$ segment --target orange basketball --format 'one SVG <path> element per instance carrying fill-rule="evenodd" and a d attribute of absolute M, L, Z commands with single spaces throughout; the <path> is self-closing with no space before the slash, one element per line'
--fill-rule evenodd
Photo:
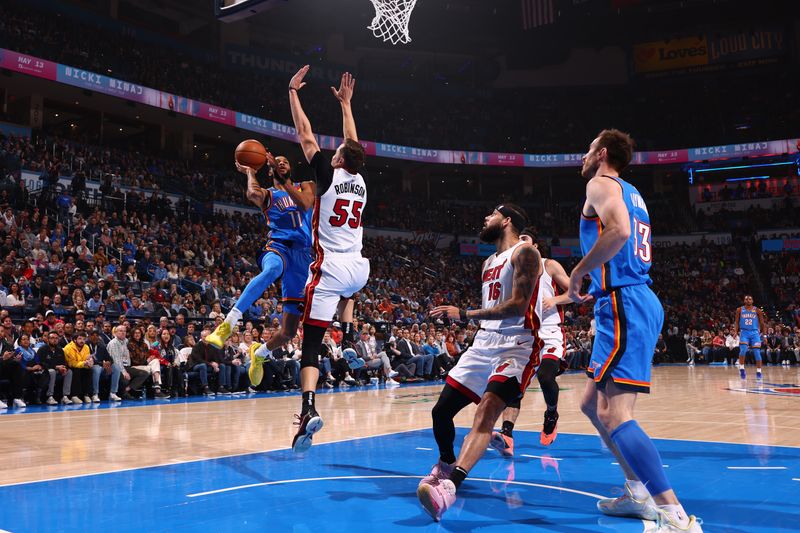
<path fill-rule="evenodd" d="M 257 171 L 266 163 L 266 148 L 258 141 L 251 138 L 240 143 L 235 150 L 235 160 L 241 165 L 250 167 Z"/>

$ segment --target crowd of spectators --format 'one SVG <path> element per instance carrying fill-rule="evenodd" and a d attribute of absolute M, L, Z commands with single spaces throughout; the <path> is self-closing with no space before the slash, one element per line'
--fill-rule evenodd
<path fill-rule="evenodd" d="M 635 132 L 641 149 L 658 149 L 730 143 L 743 124 L 749 139 L 783 138 L 795 133 L 791 128 L 797 117 L 792 69 L 783 69 L 773 83 L 765 83 L 761 75 L 742 73 L 733 84 L 710 76 L 701 82 L 677 80 L 639 81 L 622 87 L 585 89 L 492 89 L 490 80 L 474 80 L 469 86 L 451 87 L 432 79 L 413 79 L 417 90 L 384 93 L 394 85 L 381 74 L 385 89 L 359 92 L 359 126 L 374 140 L 422 147 L 511 152 L 570 152 L 584 149 L 587 137 L 597 132 L 599 124 L 615 124 Z M 285 94 L 286 78 L 275 74 L 226 69 L 209 49 L 190 53 L 178 46 L 166 53 L 163 44 L 155 45 L 141 39 L 133 42 L 125 32 L 113 31 L 18 2 L 11 2 L 4 6 L 4 16 L 0 23 L 0 45 L 7 48 L 284 123 L 291 123 Z M 334 134 L 341 129 L 337 110 L 330 104 L 326 86 L 307 88 L 313 94 L 303 102 L 319 133 Z M 317 54 L 306 56 L 275 42 L 273 51 L 294 56 L 297 64 L 312 63 Z M 652 109 L 659 109 L 660 121 L 652 121 Z M 692 99 L 674 97 L 681 93 L 692 93 Z M 357 74 L 369 78 L 369 71 Z M 531 120 L 520 120 L 520 113 Z"/>
<path fill-rule="evenodd" d="M 118 183 L 105 190 L 100 202 L 87 202 L 79 189 L 85 184 L 79 173 L 106 163 L 102 151 L 67 143 L 46 150 L 26 139 L 4 138 L 0 139 L 3 161 L 41 171 L 47 179 L 64 174 L 59 154 L 69 150 L 82 165 L 67 186 L 35 199 L 14 179 L 4 181 L 0 190 L 0 294 L 4 343 L 1 380 L 10 381 L 8 397 L 18 405 L 27 401 L 76 403 L 133 398 L 149 393 L 155 397 L 256 392 L 247 379 L 250 343 L 270 338 L 280 323 L 279 286 L 272 286 L 245 314 L 242 331 L 218 352 L 201 340 L 221 319 L 258 268 L 253 263 L 264 238 L 263 222 L 251 214 L 203 216 L 163 202 L 163 196 L 131 192 L 123 205 L 114 200 Z M 441 249 L 427 232 L 412 240 L 385 237 L 365 238 L 364 254 L 371 259 L 372 275 L 366 288 L 356 295 L 356 314 L 363 337 L 352 341 L 362 365 L 354 367 L 343 348 L 340 330 L 332 329 L 321 357 L 322 386 L 345 386 L 368 382 L 369 378 L 406 381 L 441 379 L 465 348 L 477 325 L 445 322 L 428 317 L 431 308 L 445 302 L 464 307 L 480 306 L 480 257 L 460 255 L 457 243 Z M 699 243 L 656 247 L 652 276 L 666 313 L 664 347 L 656 357 L 665 360 L 686 355 L 692 330 L 715 332 L 729 329 L 743 294 L 753 292 L 755 273 L 749 272 L 736 244 Z M 593 336 L 591 305 L 566 309 L 567 350 L 573 368 L 587 367 Z M 266 377 L 259 390 L 285 390 L 298 386 L 300 336 L 289 342 L 267 365 Z M 790 311 L 797 308 L 798 261 L 794 255 L 768 256 L 772 286 L 780 302 Z M 536 212 L 540 226 L 548 230 L 567 217 L 575 220 L 578 206 L 570 203 Z M 462 233 L 477 229 L 489 206 L 473 202 L 462 205 Z M 439 212 L 405 205 L 409 221 Z M 377 219 L 392 199 L 379 194 L 374 199 Z M 115 173 L 130 177 L 127 158 L 120 153 Z M 563 260 L 568 271 L 577 259 Z M 140 187 L 149 183 L 143 179 L 129 184 Z M 784 331 L 777 320 L 769 326 Z"/>

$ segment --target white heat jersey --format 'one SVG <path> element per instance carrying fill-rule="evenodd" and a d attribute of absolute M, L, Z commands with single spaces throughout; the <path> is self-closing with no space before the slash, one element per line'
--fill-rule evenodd
<path fill-rule="evenodd" d="M 367 194 L 365 182 L 361 174 L 351 174 L 341 168 L 333 169 L 333 177 L 330 187 L 317 200 L 313 221 L 314 235 L 314 248 L 320 247 L 323 252 L 338 253 L 356 253 L 361 251 L 363 234 L 362 214 L 367 202 Z"/>
<path fill-rule="evenodd" d="M 542 273 L 537 282 L 531 301 L 531 306 L 532 322 L 535 330 L 543 327 L 554 326 L 559 327 L 563 321 L 563 310 L 562 305 L 552 308 L 546 312 L 542 311 L 543 305 L 543 300 L 547 298 L 551 298 L 556 296 L 556 284 L 546 269 L 546 259 L 542 257 L 541 262 Z"/>
<path fill-rule="evenodd" d="M 514 251 L 525 242 L 519 241 L 518 243 L 501 253 L 495 254 L 486 260 L 484 264 L 482 278 L 482 309 L 490 309 L 509 299 L 512 295 L 514 268 L 511 261 Z M 481 320 L 481 327 L 487 331 L 502 332 L 505 336 L 525 332 L 525 316 L 503 318 L 502 320 Z"/>

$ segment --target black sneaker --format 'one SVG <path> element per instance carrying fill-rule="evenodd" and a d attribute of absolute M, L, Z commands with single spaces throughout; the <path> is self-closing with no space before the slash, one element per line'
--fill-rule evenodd
<path fill-rule="evenodd" d="M 229 392 L 225 387 L 221 386 L 218 389 L 217 394 L 230 394 L 230 390 Z"/>
<path fill-rule="evenodd" d="M 545 411 L 543 429 L 540 438 L 540 443 L 545 446 L 549 446 L 556 439 L 557 433 L 556 429 L 559 416 L 557 411 Z"/>
<path fill-rule="evenodd" d="M 155 398 L 160 399 L 165 399 L 170 397 L 170 395 L 163 392 L 159 389 L 156 389 L 154 395 Z"/>
<path fill-rule="evenodd" d="M 205 386 L 203 390 L 203 394 L 207 396 L 213 396 L 216 394 L 207 386 Z"/>
<path fill-rule="evenodd" d="M 124 400 L 133 400 L 134 398 L 129 392 L 125 391 L 123 391 L 120 396 L 121 399 Z"/>
<path fill-rule="evenodd" d="M 294 424 L 299 426 L 298 430 L 293 439 L 292 448 L 295 453 L 303 453 L 311 447 L 313 435 L 323 427 L 323 421 L 320 415 L 314 409 L 310 409 L 305 415 L 295 415 L 297 420 Z"/>

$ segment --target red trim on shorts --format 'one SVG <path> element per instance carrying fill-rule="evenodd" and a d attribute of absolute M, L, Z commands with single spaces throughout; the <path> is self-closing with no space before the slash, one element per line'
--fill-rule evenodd
<path fill-rule="evenodd" d="M 523 395 L 528 386 L 540 363 L 539 354 L 544 346 L 544 342 L 540 338 L 536 337 L 534 343 L 528 362 L 523 372 L 521 381 L 520 382 L 520 390 Z"/>
<path fill-rule="evenodd" d="M 314 212 L 312 218 L 312 235 L 316 257 L 314 262 L 310 266 L 310 271 L 312 275 L 311 281 L 306 285 L 304 299 L 304 310 L 302 318 L 303 323 L 313 324 L 310 314 L 313 306 L 313 298 L 316 286 L 319 284 L 321 277 L 321 268 L 324 257 L 324 253 L 319 241 L 320 198 L 315 198 Z M 315 321 L 319 323 L 324 323 L 321 321 Z M 323 327 L 327 328 L 327 324 Z"/>
<path fill-rule="evenodd" d="M 303 320 L 304 324 L 323 328 L 326 329 L 328 328 L 331 322 L 329 321 L 322 321 L 309 318 L 307 318 Z"/>
<path fill-rule="evenodd" d="M 494 374 L 496 375 L 492 375 L 488 381 L 491 382 L 498 382 L 502 383 L 506 382 L 509 378 L 509 377 L 504 375 L 498 374 Z"/>
<path fill-rule="evenodd" d="M 472 401 L 473 403 L 478 404 L 480 403 L 480 397 L 471 390 L 466 387 L 460 383 L 450 376 L 446 377 L 446 383 Z"/>
<path fill-rule="evenodd" d="M 556 355 L 552 354 L 546 354 L 540 358 L 543 359 L 541 360 L 548 359 L 554 360 L 558 361 L 561 361 L 561 358 Z"/>

